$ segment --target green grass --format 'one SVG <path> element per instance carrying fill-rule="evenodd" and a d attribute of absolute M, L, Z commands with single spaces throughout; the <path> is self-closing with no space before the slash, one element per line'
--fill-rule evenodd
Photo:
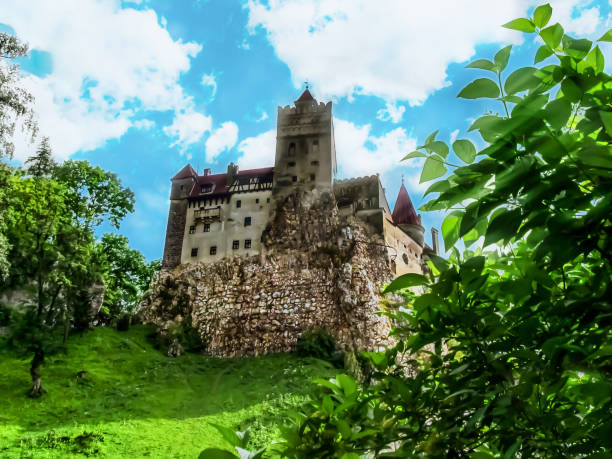
<path fill-rule="evenodd" d="M 315 377 L 331 377 L 337 372 L 325 362 L 288 355 L 279 355 L 240 359 L 217 359 L 190 353 L 174 359 L 153 348 L 146 337 L 147 328 L 134 326 L 129 332 L 120 332 L 107 328 L 101 328 L 70 339 L 68 353 L 49 357 L 43 369 L 43 385 L 49 392 L 38 400 L 26 397 L 29 387 L 29 359 L 20 358 L 11 350 L 0 347 L 0 458 L 114 457 L 197 458 L 202 449 L 214 446 L 232 450 L 210 423 L 215 423 L 238 430 L 251 429 L 251 449 L 269 444 L 280 437 L 280 426 L 288 414 L 306 401 Z M 76 374 L 84 369 L 87 376 L 78 382 Z"/>

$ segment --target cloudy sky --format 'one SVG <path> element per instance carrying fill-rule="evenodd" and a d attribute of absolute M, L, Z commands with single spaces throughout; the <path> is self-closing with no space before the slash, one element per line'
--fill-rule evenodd
<path fill-rule="evenodd" d="M 49 136 L 57 159 L 85 159 L 115 173 L 136 193 L 136 212 L 125 219 L 119 231 L 150 259 L 161 258 L 168 208 L 169 179 L 188 162 L 200 171 L 206 166 L 223 173 L 228 162 L 237 161 L 241 168 L 273 166 L 277 107 L 296 100 L 308 79 L 316 99 L 334 102 L 336 144 L 340 178 L 380 173 L 390 204 L 394 204 L 403 176 L 415 205 L 423 203 L 419 165 L 398 162 L 436 128 L 440 139 L 469 138 L 482 146 L 480 139 L 466 132 L 473 119 L 487 110 L 500 111 L 496 103 L 456 99 L 458 91 L 480 73 L 463 67 L 474 58 L 490 58 L 502 46 L 514 44 L 509 69 L 531 64 L 538 44 L 529 37 L 499 26 L 531 11 L 537 2 L 530 0 L 136 0 L 0 0 L 0 30 L 13 32 L 30 45 L 31 55 L 20 62 L 25 84 L 35 96 L 41 134 Z M 552 0 L 553 18 L 572 34 L 596 38 L 612 25 L 612 0 Z M 15 159 L 24 160 L 36 147 L 19 140 Z M 427 227 L 440 225 L 442 214 L 425 214 L 422 219 Z M 610 44 L 602 45 L 608 64 L 612 60 Z"/>

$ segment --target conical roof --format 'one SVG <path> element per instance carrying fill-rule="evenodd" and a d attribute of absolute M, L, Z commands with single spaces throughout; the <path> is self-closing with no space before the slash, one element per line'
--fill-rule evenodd
<path fill-rule="evenodd" d="M 191 177 L 197 177 L 197 174 L 190 164 L 187 164 L 184 168 L 179 171 L 171 180 L 176 180 L 183 179 Z"/>
<path fill-rule="evenodd" d="M 308 88 L 306 88 L 304 92 L 302 94 L 295 102 L 306 102 L 313 101 L 315 100 L 310 92 Z"/>
<path fill-rule="evenodd" d="M 420 216 L 417 214 L 406 188 L 402 182 L 393 211 L 392 216 L 393 221 L 396 225 L 407 224 L 420 225 L 421 221 Z"/>

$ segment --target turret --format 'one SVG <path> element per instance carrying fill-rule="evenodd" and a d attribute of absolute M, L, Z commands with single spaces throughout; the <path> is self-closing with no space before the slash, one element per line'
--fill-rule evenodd
<path fill-rule="evenodd" d="M 398 226 L 416 242 L 422 247 L 424 246 L 424 228 L 421 224 L 421 217 L 416 212 L 402 179 L 402 183 L 394 208 L 392 215 L 393 222 Z"/>

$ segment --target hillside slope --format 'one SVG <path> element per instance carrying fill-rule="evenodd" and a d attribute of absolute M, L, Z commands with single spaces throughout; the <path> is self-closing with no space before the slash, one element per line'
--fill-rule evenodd
<path fill-rule="evenodd" d="M 29 386 L 28 360 L 20 358 L 7 348 L 0 348 L 0 457 L 5 458 L 104 457 L 196 458 L 203 448 L 214 446 L 230 449 L 220 435 L 209 423 L 214 423 L 239 430 L 251 427 L 253 448 L 266 444 L 279 437 L 279 425 L 286 414 L 305 401 L 314 377 L 330 377 L 336 372 L 324 362 L 287 355 L 242 359 L 218 359 L 192 354 L 173 359 L 153 348 L 146 337 L 147 329 L 135 326 L 128 332 L 120 332 L 104 327 L 70 339 L 68 355 L 59 354 L 49 358 L 43 369 L 43 384 L 49 393 L 35 401 L 26 397 Z M 76 377 L 79 371 L 87 371 L 84 377 Z"/>

